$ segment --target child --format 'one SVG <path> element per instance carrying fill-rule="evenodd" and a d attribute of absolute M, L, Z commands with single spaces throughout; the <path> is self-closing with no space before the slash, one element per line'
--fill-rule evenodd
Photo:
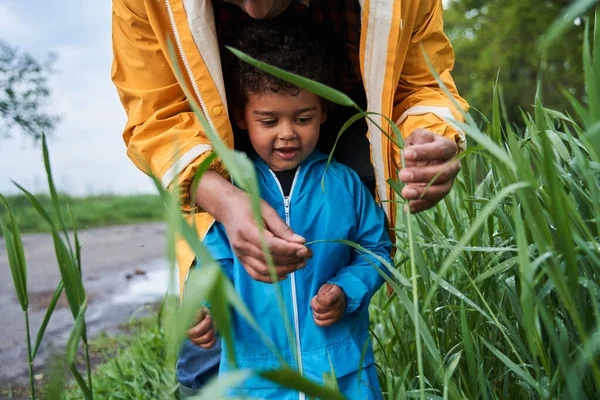
<path fill-rule="evenodd" d="M 348 168 L 333 161 L 326 173 L 327 156 L 314 150 L 319 138 L 320 125 L 326 118 L 326 104 L 316 94 L 302 90 L 239 61 L 234 72 L 239 91 L 236 119 L 239 127 L 246 130 L 255 153 L 253 157 L 262 198 L 274 208 L 293 230 L 310 241 L 343 239 L 356 243 L 390 262 L 391 243 L 384 222 L 384 215 L 356 174 Z M 360 254 L 348 245 L 332 242 L 315 243 L 311 246 L 315 256 L 304 267 L 279 284 L 288 319 L 284 320 L 276 299 L 276 286 L 252 280 L 233 254 L 225 231 L 221 223 L 215 223 L 204 238 L 204 243 L 220 263 L 261 328 L 272 341 L 288 364 L 310 379 L 323 383 L 325 373 L 335 373 L 340 391 L 350 399 L 382 399 L 370 343 L 368 306 L 371 298 L 384 281 L 372 264 L 385 271 L 384 266 L 372 256 Z M 260 60 L 329 85 L 332 70 L 326 61 L 319 40 L 290 25 L 261 22 L 243 28 L 234 46 Z M 281 367 L 280 362 L 246 321 L 234 312 L 233 323 L 237 366 L 241 369 L 269 370 Z M 257 377 L 252 377 L 233 389 L 236 396 L 271 399 L 304 399 L 305 395 Z M 208 316 L 201 324 L 206 327 L 202 348 L 215 346 L 216 336 L 211 320 Z M 220 373 L 230 372 L 225 346 L 223 346 Z M 294 343 L 288 340 L 284 324 L 291 324 L 294 334 Z M 321 186 L 321 179 L 324 175 L 325 192 Z"/>

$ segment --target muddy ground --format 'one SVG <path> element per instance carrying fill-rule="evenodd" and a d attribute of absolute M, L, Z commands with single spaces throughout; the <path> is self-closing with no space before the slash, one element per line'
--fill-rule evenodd
<path fill-rule="evenodd" d="M 123 226 L 96 228 L 80 232 L 80 239 L 83 243 L 82 255 L 83 277 L 89 301 L 87 314 L 88 332 L 92 337 L 101 331 L 114 331 L 132 316 L 144 310 L 144 305 L 154 303 L 162 298 L 167 288 L 168 268 L 166 258 L 165 238 L 166 226 L 162 223 L 151 223 Z M 27 383 L 27 353 L 24 316 L 15 293 L 7 257 L 4 239 L 0 239 L 0 386 L 15 385 Z M 35 336 L 43 319 L 45 310 L 60 279 L 60 273 L 57 265 L 51 234 L 27 234 L 23 236 L 28 272 L 28 285 L 30 296 L 30 320 L 32 335 Z M 65 299 L 61 299 L 49 325 L 35 362 L 36 369 L 41 371 L 50 354 L 62 351 L 73 324 L 73 318 Z"/>

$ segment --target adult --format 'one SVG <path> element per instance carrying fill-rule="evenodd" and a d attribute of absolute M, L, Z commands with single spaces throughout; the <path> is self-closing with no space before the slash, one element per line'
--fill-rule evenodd
<path fill-rule="evenodd" d="M 250 276 L 258 281 L 271 282 L 247 196 L 228 181 L 226 172 L 220 161 L 214 161 L 193 192 L 190 184 L 198 167 L 212 152 L 212 146 L 191 109 L 180 85 L 186 85 L 194 95 L 209 123 L 228 146 L 234 146 L 234 133 L 228 113 L 222 61 L 223 45 L 229 32 L 241 18 L 273 18 L 283 14 L 301 14 L 317 26 L 329 29 L 340 53 L 340 75 L 342 88 L 372 111 L 381 113 L 396 121 L 405 139 L 404 157 L 407 166 L 399 172 L 399 179 L 406 183 L 402 193 L 414 213 L 432 207 L 449 192 L 461 165 L 452 159 L 465 144 L 464 135 L 448 123 L 449 119 L 461 120 L 461 114 L 439 86 L 422 52 L 428 54 L 432 65 L 459 106 L 466 111 L 468 105 L 459 96 L 450 74 L 454 61 L 453 49 L 443 31 L 442 0 L 304 0 L 300 1 L 280 0 L 113 0 L 113 45 L 114 57 L 112 77 L 128 116 L 123 135 L 129 156 L 138 168 L 159 178 L 166 188 L 177 184 L 181 189 L 182 208 L 190 221 L 194 220 L 201 238 L 215 219 L 223 223 L 235 252 Z M 374 178 L 376 195 L 393 227 L 396 203 L 386 201 L 393 197 L 386 180 L 397 175 L 399 170 L 399 150 L 375 124 L 383 128 L 389 136 L 393 133 L 386 119 L 374 116 L 368 123 L 368 141 L 361 135 L 351 135 L 336 158 L 356 169 L 367 185 L 371 174 Z M 311 254 L 303 239 L 294 233 L 268 205 L 262 205 L 267 241 L 275 262 L 278 275 L 282 278 L 304 265 Z M 182 286 L 195 254 L 181 241 L 176 251 Z M 177 66 L 183 74 L 183 81 L 178 83 L 174 71 Z M 196 326 L 189 333 L 193 342 L 199 332 Z M 176 60 L 169 56 L 169 44 L 174 46 Z M 436 182 L 425 190 L 428 182 L 437 176 Z M 372 166 L 363 171 L 370 158 Z M 337 120 L 331 112 L 327 120 Z"/>

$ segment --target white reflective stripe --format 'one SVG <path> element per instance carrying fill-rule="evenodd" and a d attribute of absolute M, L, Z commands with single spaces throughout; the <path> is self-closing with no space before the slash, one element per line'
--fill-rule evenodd
<path fill-rule="evenodd" d="M 204 153 L 213 149 L 210 144 L 201 144 L 195 146 L 188 151 L 173 164 L 166 172 L 163 176 L 162 180 L 163 187 L 168 187 L 177 176 L 180 173 L 191 163 L 198 157 Z"/>
<path fill-rule="evenodd" d="M 369 7 L 369 16 L 368 20 L 364 62 L 365 88 L 368 100 L 368 110 L 382 113 L 382 95 L 386 73 L 388 50 L 388 41 L 391 28 L 394 2 L 383 0 L 371 0 Z M 382 208 L 390 217 L 390 203 L 386 202 L 387 196 L 382 144 L 382 133 L 376 125 L 367 119 L 368 123 L 372 158 L 378 193 Z M 379 123 L 380 127 L 385 120 L 381 118 Z"/>
<path fill-rule="evenodd" d="M 425 106 L 421 105 L 419 106 L 415 106 L 410 108 L 402 114 L 397 123 L 399 126 L 409 116 L 421 115 L 431 113 L 437 116 L 441 119 L 450 123 L 457 132 L 460 138 L 457 144 L 460 151 L 464 151 L 466 148 L 466 140 L 464 132 L 452 122 L 456 121 L 450 109 L 446 107 L 434 106 Z"/>
<path fill-rule="evenodd" d="M 421 115 L 429 113 L 435 114 L 440 118 L 447 121 L 455 119 L 450 109 L 446 107 L 432 106 L 428 106 L 419 105 L 410 108 L 403 113 L 397 122 L 397 124 L 401 124 L 408 116 Z"/>
<path fill-rule="evenodd" d="M 219 92 L 223 106 L 227 109 L 227 104 L 221 65 L 221 61 L 214 17 L 212 2 L 201 0 L 183 0 L 183 5 L 187 15 L 188 23 L 193 39 L 212 78 Z"/>
<path fill-rule="evenodd" d="M 176 44 L 183 63 L 194 92 L 201 108 L 205 118 L 212 129 L 215 133 L 217 131 L 208 113 L 206 106 L 204 102 L 190 66 L 188 61 L 185 55 L 182 44 L 181 39 L 178 32 L 174 15 L 169 0 L 165 0 L 165 2 Z"/>

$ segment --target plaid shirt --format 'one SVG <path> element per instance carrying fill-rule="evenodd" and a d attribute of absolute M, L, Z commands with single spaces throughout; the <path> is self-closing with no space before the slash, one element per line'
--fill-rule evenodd
<path fill-rule="evenodd" d="M 331 33 L 334 37 L 335 43 L 344 44 L 340 56 L 338 72 L 341 89 L 348 94 L 356 94 L 358 90 L 364 93 L 360 67 L 359 52 L 361 23 L 360 19 L 361 15 L 359 0 L 294 0 L 286 12 L 305 17 L 319 27 L 332 28 Z M 250 17 L 238 7 L 220 0 L 213 0 L 213 5 L 218 36 L 222 54 L 224 54 L 223 44 L 229 42 L 230 36 L 227 26 L 238 26 Z"/>

